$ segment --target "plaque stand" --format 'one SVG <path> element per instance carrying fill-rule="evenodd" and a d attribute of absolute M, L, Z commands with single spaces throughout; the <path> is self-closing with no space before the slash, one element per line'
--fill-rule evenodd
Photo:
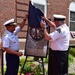
<path fill-rule="evenodd" d="M 4 56 L 4 52 L 2 48 L 1 51 L 1 74 L 3 75 L 4 73 L 4 65 L 3 67 L 4 63 L 3 65 Z"/>
<path fill-rule="evenodd" d="M 37 45 L 35 41 L 37 41 L 37 40 L 34 40 L 31 38 L 30 32 L 32 32 L 32 31 L 30 31 L 30 28 L 28 27 L 28 32 L 27 32 L 27 40 L 26 40 L 26 46 L 25 46 L 25 56 L 26 56 L 26 59 L 24 60 L 23 66 L 21 67 L 21 72 L 20 72 L 20 75 L 22 75 L 22 71 L 23 71 L 24 67 L 25 66 L 26 62 L 33 62 L 35 61 L 38 62 L 42 64 L 42 73 L 43 73 L 43 75 L 46 75 L 46 73 L 45 73 L 45 69 L 44 69 L 44 60 L 43 59 L 47 57 L 47 50 L 48 50 L 48 47 L 44 49 L 46 49 L 45 52 L 43 51 L 43 46 L 47 45 L 48 46 L 48 41 L 44 40 L 45 38 L 41 39 L 40 41 L 38 41 L 39 44 L 41 44 L 39 43 L 40 41 L 45 43 L 42 43 L 41 47 L 42 47 L 41 50 L 39 49 L 37 50 L 37 48 L 39 48 L 38 44 Z M 27 61 L 28 56 L 37 57 L 41 59 L 41 63 L 39 59 L 38 60 L 33 60 L 31 61 L 31 60 Z M 32 46 L 34 46 L 36 44 L 37 47 L 35 47 L 36 48 L 36 51 L 34 50 L 34 47 L 32 48 Z M 35 44 L 33 45 L 33 43 L 30 42 L 34 42 Z M 28 47 L 31 47 L 29 50 Z M 49 28 L 48 28 L 48 32 L 49 32 Z M 39 52 L 36 52 L 36 51 L 39 51 Z M 43 41 L 41 41 L 42 39 Z M 36 39 L 34 38 L 34 39 Z M 44 44 L 46 44 L 44 45 Z M 29 45 L 31 45 L 29 46 Z M 38 55 L 38 54 L 40 54 Z M 33 29 L 34 30 L 34 29 Z M 33 37 L 33 36 L 32 36 Z M 43 45 L 43 46 L 42 46 Z M 36 53 L 35 52 L 36 52 Z M 41 52 L 41 53 L 40 53 Z M 44 53 L 43 53 L 44 52 Z"/>
<path fill-rule="evenodd" d="M 36 61 L 42 64 L 43 74 L 44 75 L 45 75 L 44 64 L 43 57 L 40 57 L 42 62 L 39 61 L 41 60 Z M 34 62 L 32 61 L 27 61 L 28 56 L 27 55 L 23 65 L 21 69 L 20 75 L 21 75 L 23 70 L 26 63 L 27 62 Z M 34 61 L 35 61 L 35 60 L 34 59 Z"/>

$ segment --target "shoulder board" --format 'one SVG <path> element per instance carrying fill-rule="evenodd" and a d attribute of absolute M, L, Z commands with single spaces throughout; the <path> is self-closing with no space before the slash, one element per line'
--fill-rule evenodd
<path fill-rule="evenodd" d="M 58 31 L 60 33 L 61 32 L 61 28 L 55 30 Z"/>
<path fill-rule="evenodd" d="M 62 28 L 64 27 L 61 26 L 57 29 L 55 30 L 58 31 L 60 33 Z"/>
<path fill-rule="evenodd" d="M 5 36 L 9 33 L 4 33 L 4 37 Z"/>

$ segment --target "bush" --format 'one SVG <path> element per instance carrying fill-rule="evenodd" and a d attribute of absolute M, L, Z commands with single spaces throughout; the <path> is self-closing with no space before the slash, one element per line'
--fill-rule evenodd
<path fill-rule="evenodd" d="M 48 63 L 48 55 L 46 59 L 45 57 L 45 61 L 44 59 L 45 63 Z"/>
<path fill-rule="evenodd" d="M 74 56 L 72 54 L 69 54 L 68 61 L 68 66 L 69 66 L 71 65 L 69 64 L 73 62 Z"/>
<path fill-rule="evenodd" d="M 70 48 L 69 53 L 75 57 L 75 48 Z"/>
<path fill-rule="evenodd" d="M 30 73 L 32 75 L 42 75 L 42 69 L 41 65 L 38 64 L 38 65 L 34 62 L 29 62 L 27 61 L 25 65 L 22 73 L 25 74 Z M 74 55 L 70 53 L 69 52 L 68 65 L 69 66 L 71 62 L 72 64 L 74 57 Z M 26 58 L 21 58 L 20 61 L 20 67 L 22 67 L 24 63 L 25 59 Z M 44 61 L 47 65 L 48 61 L 48 55 L 47 58 L 44 58 Z M 46 74 L 48 73 L 48 69 L 45 68 Z M 33 59 L 31 58 L 27 58 L 31 60 Z M 74 51 L 73 49 L 72 51 Z M 21 68 L 20 69 L 21 71 Z"/>
<path fill-rule="evenodd" d="M 41 67 L 38 63 L 38 66 L 36 63 L 32 62 L 26 62 L 24 67 L 22 71 L 22 73 L 26 75 L 26 74 L 37 75 L 41 75 L 42 71 Z M 21 72 L 21 69 L 23 65 L 25 59 L 23 58 L 21 58 L 20 61 L 20 68 L 19 72 Z"/>
<path fill-rule="evenodd" d="M 23 71 L 21 72 L 24 74 L 31 73 L 32 71 L 32 67 L 30 67 L 30 63 L 28 62 L 27 62 L 24 67 Z"/>
<path fill-rule="evenodd" d="M 70 47 L 69 52 L 69 57 L 68 61 L 68 65 L 69 67 L 71 62 L 72 63 L 75 56 L 75 48 Z"/>
<path fill-rule="evenodd" d="M 19 65 L 22 66 L 25 60 L 25 58 L 20 58 L 20 62 Z"/>

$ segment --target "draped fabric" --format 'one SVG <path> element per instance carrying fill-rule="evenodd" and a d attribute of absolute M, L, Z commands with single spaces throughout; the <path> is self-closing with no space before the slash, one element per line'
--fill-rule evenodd
<path fill-rule="evenodd" d="M 31 4 L 31 0 L 29 3 L 29 8 L 28 15 L 29 13 L 28 21 L 28 25 L 33 28 L 33 27 L 36 28 L 41 28 L 40 24 L 41 18 L 42 20 L 41 16 L 45 16 L 44 15 L 41 10 L 40 10 Z"/>
<path fill-rule="evenodd" d="M 28 10 L 29 17 L 28 17 L 28 31 L 27 31 L 26 44 L 25 44 L 25 54 L 26 56 L 35 56 L 35 57 L 47 57 L 47 44 L 48 43 L 44 36 L 44 37 L 43 28 L 41 28 L 40 23 L 41 20 L 43 20 L 41 16 L 44 16 L 43 12 L 40 9 L 36 8 L 35 6 L 31 4 L 31 1 L 29 1 L 29 10 Z M 47 30 L 50 29 L 47 27 Z M 48 25 L 47 25 L 48 26 Z"/>

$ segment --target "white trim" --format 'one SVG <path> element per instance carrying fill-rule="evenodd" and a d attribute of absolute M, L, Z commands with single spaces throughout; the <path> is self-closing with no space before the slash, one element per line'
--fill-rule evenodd
<path fill-rule="evenodd" d="M 70 21 L 71 23 L 70 17 L 70 13 L 71 11 L 75 12 L 75 2 L 74 1 L 70 3 L 69 8 L 69 25 L 68 25 L 70 29 Z"/>
<path fill-rule="evenodd" d="M 69 23 L 68 21 L 69 31 L 70 29 L 70 9 L 69 11 Z"/>
<path fill-rule="evenodd" d="M 19 42 L 26 42 L 26 39 L 22 39 L 24 38 L 20 39 L 19 38 Z"/>
<path fill-rule="evenodd" d="M 32 3 L 44 4 L 42 5 L 46 4 L 46 0 L 31 0 Z"/>
<path fill-rule="evenodd" d="M 68 22 L 69 20 L 68 25 L 70 30 L 70 22 L 74 22 L 75 21 L 71 21 L 70 18 L 70 14 L 71 10 L 73 12 L 75 12 L 75 2 L 74 1 L 70 3 L 69 8 L 69 18 Z M 74 41 L 73 40 L 75 41 L 75 38 L 72 38 L 71 33 L 70 36 L 70 40 Z M 75 44 L 70 44 L 70 46 L 75 46 Z M 73 31 L 69 31 L 72 32 L 73 32 Z M 75 32 L 75 31 L 74 31 L 74 32 Z"/>
<path fill-rule="evenodd" d="M 71 11 L 75 12 L 75 2 L 71 2 L 69 7 L 69 11 Z"/>

